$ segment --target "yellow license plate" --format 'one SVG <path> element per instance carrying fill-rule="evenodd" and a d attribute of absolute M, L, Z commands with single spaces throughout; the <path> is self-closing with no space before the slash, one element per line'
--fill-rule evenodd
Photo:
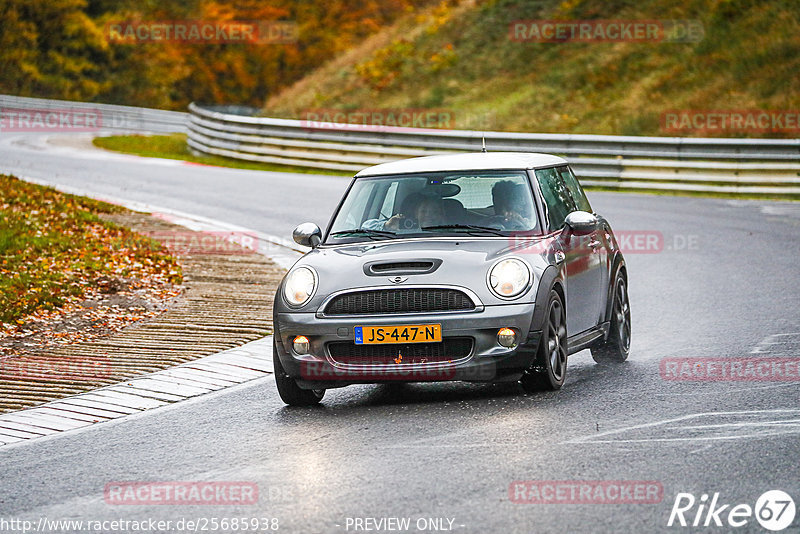
<path fill-rule="evenodd" d="M 354 331 L 356 344 L 388 344 L 407 343 L 442 342 L 441 329 L 441 324 L 428 324 L 426 325 L 416 325 L 378 326 L 355 326 Z"/>

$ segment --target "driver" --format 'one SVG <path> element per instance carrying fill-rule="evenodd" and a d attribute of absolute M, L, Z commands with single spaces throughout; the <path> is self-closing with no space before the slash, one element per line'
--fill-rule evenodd
<path fill-rule="evenodd" d="M 527 229 L 531 228 L 531 222 L 529 218 L 529 210 L 523 193 L 519 190 L 525 186 L 522 184 L 516 184 L 509 180 L 504 180 L 496 183 L 492 189 L 492 196 L 495 213 L 493 220 L 503 225 L 504 229 Z"/>
<path fill-rule="evenodd" d="M 424 228 L 430 226 L 435 226 L 444 224 L 445 220 L 445 216 L 444 207 L 441 199 L 437 197 L 425 196 L 418 205 L 416 211 L 416 219 L 419 227 Z"/>
<path fill-rule="evenodd" d="M 433 226 L 443 224 L 445 217 L 444 208 L 440 198 L 416 192 L 408 195 L 404 200 L 398 213 L 387 219 L 371 219 L 364 222 L 361 227 L 367 229 L 394 231 L 415 229 L 420 227 Z"/>

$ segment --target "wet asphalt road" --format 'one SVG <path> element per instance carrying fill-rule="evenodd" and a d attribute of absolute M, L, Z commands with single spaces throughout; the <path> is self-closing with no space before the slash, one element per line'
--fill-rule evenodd
<path fill-rule="evenodd" d="M 765 490 L 783 489 L 800 505 L 800 381 L 790 380 L 688 382 L 665 380 L 659 370 L 663 358 L 800 358 L 800 204 L 589 192 L 593 207 L 610 220 L 616 232 L 659 232 L 664 237 L 658 250 L 627 252 L 634 338 L 628 363 L 599 367 L 586 350 L 571 357 L 566 386 L 559 392 L 524 396 L 512 385 L 433 384 L 397 386 L 355 386 L 329 392 L 318 409 L 284 408 L 269 378 L 137 416 L 0 450 L 0 519 L 171 520 L 214 518 L 277 518 L 281 532 L 353 532 L 377 525 L 355 519 L 410 518 L 409 532 L 432 531 L 437 518 L 456 532 L 766 532 L 753 516 L 739 529 L 727 525 L 727 512 L 735 504 L 753 505 Z M 258 172 L 150 162 L 136 158 L 90 156 L 70 150 L 47 149 L 35 139 L 0 138 L 0 170 L 215 218 L 276 235 L 287 235 L 297 223 L 310 220 L 323 225 L 347 183 L 347 178 Z M 202 481 L 251 481 L 259 486 L 258 504 L 209 506 L 113 505 L 104 502 L 104 486 L 115 481 Z M 518 480 L 561 481 L 648 481 L 664 490 L 655 504 L 520 504 L 508 498 Z M 725 526 L 696 528 L 666 527 L 678 493 L 718 495 L 719 504 L 731 504 L 720 516 Z M 698 510 L 696 505 L 684 515 L 690 523 Z M 800 530 L 800 515 L 786 531 Z"/>

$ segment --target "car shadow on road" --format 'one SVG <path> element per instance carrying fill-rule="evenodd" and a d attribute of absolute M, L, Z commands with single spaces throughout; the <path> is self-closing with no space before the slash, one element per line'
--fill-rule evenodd
<path fill-rule="evenodd" d="M 486 383 L 476 382 L 396 382 L 376 384 L 352 385 L 328 390 L 321 404 L 311 408 L 285 406 L 280 411 L 285 414 L 304 412 L 322 413 L 346 410 L 359 410 L 364 408 L 394 406 L 420 406 L 424 405 L 439 406 L 451 403 L 480 403 L 501 400 L 508 402 L 517 399 L 523 404 L 573 401 L 577 397 L 581 397 L 606 388 L 630 367 L 627 363 L 610 365 L 598 365 L 584 355 L 572 355 L 566 383 L 559 391 L 544 391 L 526 394 L 517 382 Z"/>
<path fill-rule="evenodd" d="M 522 393 L 519 385 L 515 382 L 498 383 L 494 384 L 484 383 L 451 382 L 446 383 L 400 383 L 382 384 L 371 388 L 367 393 L 361 395 L 362 404 L 378 405 L 417 404 L 468 401 L 493 398 L 514 397 Z"/>

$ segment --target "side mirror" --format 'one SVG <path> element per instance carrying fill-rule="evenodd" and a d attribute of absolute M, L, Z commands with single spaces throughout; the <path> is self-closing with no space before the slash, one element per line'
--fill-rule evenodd
<path fill-rule="evenodd" d="M 322 234 L 320 228 L 314 223 L 308 222 L 298 225 L 294 230 L 292 236 L 294 241 L 300 245 L 315 248 L 318 246 L 322 238 Z"/>
<path fill-rule="evenodd" d="M 599 223 L 598 219 L 594 214 L 583 211 L 573 211 L 566 216 L 565 221 L 565 226 L 564 231 L 569 233 L 566 237 L 573 234 L 577 236 L 583 236 L 593 233 L 598 227 Z"/>

